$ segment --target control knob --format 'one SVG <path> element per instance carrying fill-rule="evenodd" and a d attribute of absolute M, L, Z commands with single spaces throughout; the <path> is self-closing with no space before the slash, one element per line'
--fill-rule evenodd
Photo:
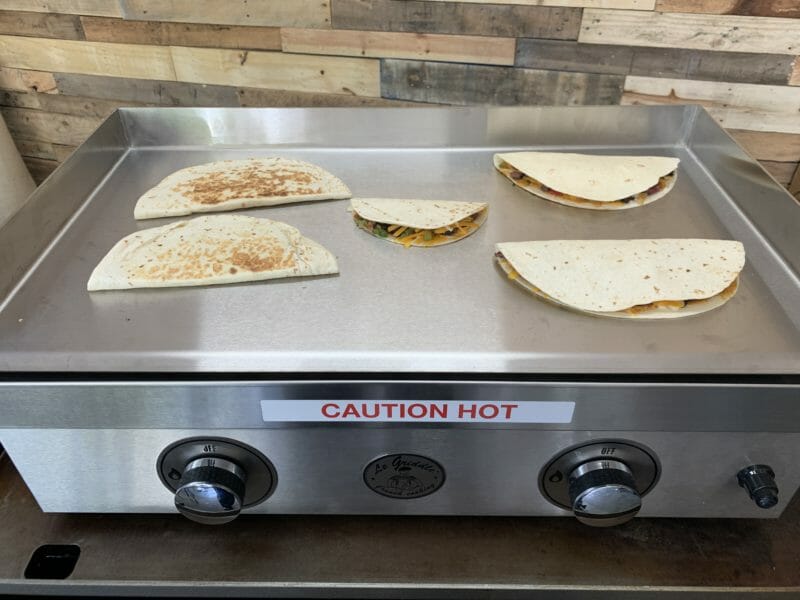
<path fill-rule="evenodd" d="M 197 522 L 207 524 L 221 524 L 229 522 L 236 518 L 242 509 L 244 500 L 247 474 L 244 469 L 230 460 L 214 457 L 202 457 L 190 461 L 185 467 L 175 492 L 175 507 L 186 517 Z"/>
<path fill-rule="evenodd" d="M 582 463 L 572 470 L 568 478 L 569 494 L 573 512 L 578 520 L 589 525 L 603 527 L 621 524 L 633 518 L 641 509 L 641 496 L 637 490 L 632 471 L 621 461 L 610 459 L 597 459 Z"/>

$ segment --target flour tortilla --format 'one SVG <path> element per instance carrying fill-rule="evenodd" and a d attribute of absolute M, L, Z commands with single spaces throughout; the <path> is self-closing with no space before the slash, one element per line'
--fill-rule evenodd
<path fill-rule="evenodd" d="M 461 232 L 447 236 L 439 235 L 432 240 L 408 243 L 407 245 L 420 246 L 436 246 L 456 242 L 475 232 L 485 221 L 488 216 L 488 204 L 477 202 L 377 198 L 356 198 L 351 200 L 351 210 L 360 217 L 368 221 L 423 230 L 433 230 L 447 228 L 468 217 L 473 217 L 474 227 L 470 226 L 468 232 Z M 403 238 L 396 238 L 389 235 L 383 238 L 396 243 L 404 244 Z"/>
<path fill-rule="evenodd" d="M 739 241 L 695 239 L 646 239 L 642 240 L 563 240 L 501 243 L 496 245 L 498 263 L 512 279 L 536 295 L 557 304 L 582 312 L 603 316 L 640 319 L 676 318 L 702 313 L 722 305 L 734 295 L 738 285 L 738 277 L 745 263 L 744 247 Z M 630 312 L 626 310 L 657 302 L 682 301 L 692 300 L 681 308 L 651 307 L 641 312 Z"/>
<path fill-rule="evenodd" d="M 650 156 L 611 156 L 550 152 L 518 152 L 493 155 L 495 167 L 520 187 L 543 198 L 569 206 L 599 210 L 621 210 L 649 204 L 663 197 L 671 191 L 676 182 L 679 159 L 670 157 Z M 545 191 L 525 180 L 518 181 L 511 178 L 503 168 L 503 162 L 554 191 L 578 198 L 574 200 Z M 644 200 L 633 200 L 626 202 L 621 201 L 645 192 L 659 183 L 660 178 L 673 173 L 665 188 L 647 196 Z"/>
<path fill-rule="evenodd" d="M 342 181 L 324 169 L 307 162 L 277 157 L 255 159 L 219 161 L 187 168 L 174 172 L 140 197 L 134 209 L 135 219 L 143 219 L 182 216 L 194 213 L 217 212 L 314 200 L 345 199 L 351 196 L 350 191 Z"/>
<path fill-rule="evenodd" d="M 257 281 L 277 278 L 318 275 L 338 273 L 336 258 L 320 244 L 301 235 L 297 229 L 282 222 L 240 215 L 215 215 L 199 217 L 137 232 L 126 237 L 114 246 L 93 271 L 87 285 L 88 291 L 142 288 L 211 285 Z"/>

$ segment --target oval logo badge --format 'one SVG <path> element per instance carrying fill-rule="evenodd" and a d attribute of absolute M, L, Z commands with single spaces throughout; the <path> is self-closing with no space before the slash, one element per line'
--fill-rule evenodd
<path fill-rule="evenodd" d="M 390 454 L 378 458 L 369 463 L 364 470 L 364 481 L 369 488 L 377 493 L 387 497 L 399 499 L 410 499 L 426 496 L 436 491 L 443 485 L 445 478 L 444 469 L 435 461 L 424 456 L 413 454 Z"/>

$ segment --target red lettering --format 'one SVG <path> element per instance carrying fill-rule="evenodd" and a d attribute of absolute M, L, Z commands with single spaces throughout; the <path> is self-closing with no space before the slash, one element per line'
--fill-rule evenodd
<path fill-rule="evenodd" d="M 339 417 L 339 407 L 337 404 L 329 403 L 323 405 L 321 409 L 322 414 L 327 418 L 335 418 Z"/>
<path fill-rule="evenodd" d="M 408 406 L 408 413 L 410 417 L 417 419 L 423 418 L 427 416 L 428 410 L 426 406 L 422 404 L 416 403 Z"/>
<path fill-rule="evenodd" d="M 477 407 L 473 404 L 468 406 L 463 404 L 459 404 L 458 418 L 463 419 L 468 417 L 474 419 L 477 415 Z"/>
<path fill-rule="evenodd" d="M 497 417 L 500 410 L 498 406 L 494 404 L 485 404 L 480 407 L 480 414 L 481 418 L 486 419 L 493 419 Z"/>
<path fill-rule="evenodd" d="M 445 405 L 435 404 L 430 404 L 430 414 L 431 418 L 437 418 L 446 419 L 448 411 L 448 405 L 444 404 Z"/>
<path fill-rule="evenodd" d="M 398 406 L 394 403 L 386 403 L 381 406 L 386 409 L 386 415 L 389 419 L 393 417 L 393 408 Z"/>
<path fill-rule="evenodd" d="M 345 408 L 342 414 L 342 418 L 351 417 L 355 417 L 359 419 L 360 415 L 354 404 L 348 403 Z"/>
<path fill-rule="evenodd" d="M 362 415 L 363 417 L 372 419 L 377 418 L 380 414 L 380 404 L 376 403 L 363 403 L 361 406 Z M 372 409 L 372 411 L 369 410 Z"/>
<path fill-rule="evenodd" d="M 504 417 L 506 419 L 511 419 L 513 409 L 517 408 L 520 405 L 516 404 L 501 404 L 500 407 L 505 410 Z"/>

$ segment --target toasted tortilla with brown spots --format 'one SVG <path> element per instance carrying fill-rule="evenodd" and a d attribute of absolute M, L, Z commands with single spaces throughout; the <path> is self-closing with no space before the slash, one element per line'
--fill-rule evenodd
<path fill-rule="evenodd" d="M 100 262 L 91 275 L 87 287 L 88 291 L 138 288 L 210 285 L 245 282 L 279 278 L 338 273 L 336 258 L 321 245 L 301 235 L 296 228 L 281 222 L 241 215 L 215 215 L 200 217 L 134 233 L 119 241 Z"/>
<path fill-rule="evenodd" d="M 308 162 L 277 157 L 270 158 L 220 161 L 191 167 L 174 172 L 140 197 L 134 209 L 135 219 L 142 219 L 189 215 L 193 213 L 216 212 L 313 200 L 344 199 L 351 197 L 350 191 L 342 181 L 327 171 Z"/>

